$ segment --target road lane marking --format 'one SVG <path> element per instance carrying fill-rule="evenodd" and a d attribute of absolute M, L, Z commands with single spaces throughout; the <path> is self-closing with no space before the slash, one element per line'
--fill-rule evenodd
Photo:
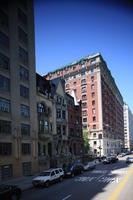
<path fill-rule="evenodd" d="M 112 194 L 109 198 L 109 200 L 116 200 L 116 198 L 126 183 L 129 178 L 133 173 L 133 165 L 129 170 L 127 174 L 119 184 Z"/>
<path fill-rule="evenodd" d="M 73 195 L 71 194 L 62 199 L 63 200 L 65 200 L 71 197 Z"/>
<path fill-rule="evenodd" d="M 99 173 L 102 174 L 107 173 L 109 171 L 107 170 L 94 170 L 90 173 L 99 174 Z"/>

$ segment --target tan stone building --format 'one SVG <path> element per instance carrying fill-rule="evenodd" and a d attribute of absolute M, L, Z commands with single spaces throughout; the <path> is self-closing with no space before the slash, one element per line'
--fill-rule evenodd
<path fill-rule="evenodd" d="M 28 175 L 32 174 L 38 170 L 38 158 L 37 137 L 36 104 L 36 85 L 35 62 L 34 32 L 34 20 L 33 1 L 0 1 L 0 180 L 3 180 L 23 175 Z"/>
<path fill-rule="evenodd" d="M 63 163 L 69 161 L 68 146 L 68 132 L 67 113 L 66 98 L 64 85 L 64 81 L 60 79 L 56 79 L 51 81 L 46 80 L 45 78 L 37 74 L 37 108 L 38 130 L 38 149 L 39 167 L 40 171 L 52 167 L 63 166 Z"/>

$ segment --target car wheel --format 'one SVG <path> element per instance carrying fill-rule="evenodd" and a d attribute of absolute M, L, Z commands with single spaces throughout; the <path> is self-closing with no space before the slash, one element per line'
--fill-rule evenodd
<path fill-rule="evenodd" d="M 61 183 L 63 181 L 63 177 L 60 177 L 59 180 Z"/>
<path fill-rule="evenodd" d="M 49 182 L 48 180 L 45 184 L 46 187 L 49 187 Z"/>
<path fill-rule="evenodd" d="M 16 194 L 13 194 L 11 198 L 11 200 L 19 200 L 19 199 Z"/>

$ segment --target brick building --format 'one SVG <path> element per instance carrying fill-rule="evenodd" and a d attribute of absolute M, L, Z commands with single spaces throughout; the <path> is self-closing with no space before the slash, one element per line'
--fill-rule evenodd
<path fill-rule="evenodd" d="M 71 157 L 73 161 L 75 160 L 82 159 L 83 151 L 83 144 L 82 127 L 82 112 L 81 103 L 80 101 L 78 105 L 74 100 L 74 99 L 71 95 L 67 94 L 66 95 L 67 108 L 68 118 L 68 135 L 69 151 L 71 155 Z"/>
<path fill-rule="evenodd" d="M 107 66 L 100 53 L 98 53 L 91 56 L 87 56 L 81 59 L 54 71 L 47 73 L 47 79 L 52 79 L 58 77 L 63 77 L 65 80 L 65 85 L 66 93 L 70 94 L 70 95 L 74 92 L 78 101 L 82 100 L 82 117 L 83 129 L 88 131 L 88 136 L 90 140 L 91 153 L 99 155 L 115 153 L 121 151 L 121 147 L 123 143 L 124 130 L 123 119 L 123 99 L 110 72 Z"/>

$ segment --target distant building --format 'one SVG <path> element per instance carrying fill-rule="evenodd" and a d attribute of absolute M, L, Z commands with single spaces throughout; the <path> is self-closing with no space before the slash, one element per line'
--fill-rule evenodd
<path fill-rule="evenodd" d="M 25 175 L 31 175 L 38 170 L 38 163 L 37 132 L 36 133 L 37 128 L 36 113 L 37 113 L 36 106 L 36 85 L 35 62 L 34 32 L 34 20 L 33 1 L 12 1 L 4 0 L 0 2 L 0 179 L 5 180 L 14 177 Z"/>
<path fill-rule="evenodd" d="M 124 146 L 125 150 L 131 151 L 132 149 L 133 151 L 133 115 L 130 109 L 126 103 L 124 103 Z"/>
<path fill-rule="evenodd" d="M 87 56 L 81 59 L 56 70 L 48 73 L 46 76 L 47 79 L 51 79 L 59 77 L 63 77 L 65 80 L 65 87 L 66 93 L 70 94 L 70 95 L 74 92 L 78 101 L 82 100 L 82 121 L 84 130 L 88 131 L 88 136 L 90 140 L 90 145 L 92 154 L 100 155 L 120 152 L 123 144 L 124 136 L 123 108 L 123 99 L 109 70 L 107 67 L 106 63 L 103 59 L 100 53 L 98 53 L 91 56 Z"/>

